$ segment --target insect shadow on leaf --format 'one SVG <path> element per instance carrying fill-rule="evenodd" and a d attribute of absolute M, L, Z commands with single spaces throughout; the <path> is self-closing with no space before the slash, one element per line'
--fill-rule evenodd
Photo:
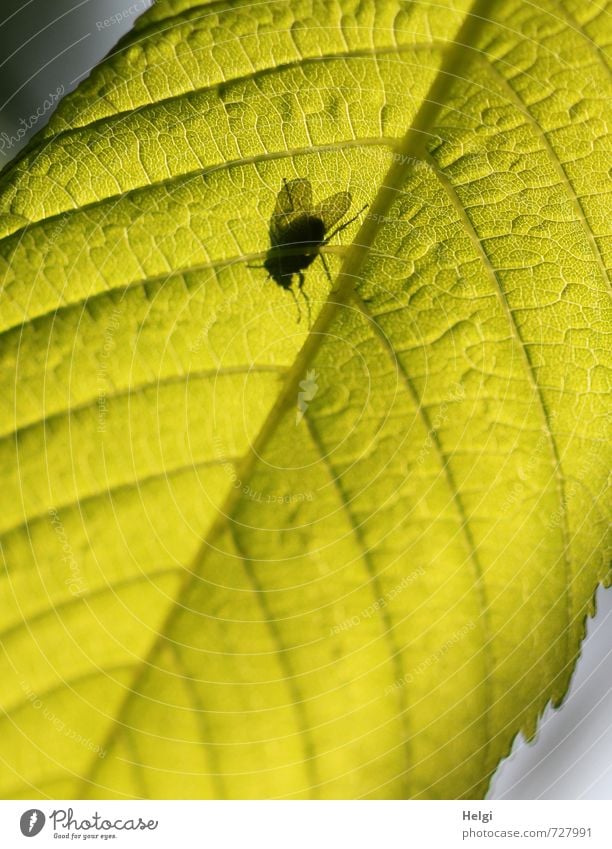
<path fill-rule="evenodd" d="M 294 275 L 298 277 L 298 292 L 302 293 L 308 309 L 308 319 L 310 325 L 310 302 L 303 288 L 305 280 L 304 272 L 320 254 L 330 285 L 332 280 L 328 265 L 320 249 L 336 235 L 355 221 L 367 206 L 362 207 L 355 215 L 326 235 L 347 213 L 352 203 L 352 196 L 348 191 L 336 192 L 314 207 L 312 200 L 312 187 L 309 179 L 299 178 L 288 181 L 283 177 L 283 184 L 277 196 L 276 203 L 269 225 L 270 246 L 263 265 L 255 266 L 250 264 L 249 268 L 264 268 L 275 283 L 292 294 L 298 311 L 298 323 L 302 317 L 296 293 L 292 287 Z"/>

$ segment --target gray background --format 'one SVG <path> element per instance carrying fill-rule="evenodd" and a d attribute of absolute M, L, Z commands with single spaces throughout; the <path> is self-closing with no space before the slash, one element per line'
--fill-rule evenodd
<path fill-rule="evenodd" d="M 612 797 L 612 591 L 599 590 L 598 597 L 598 615 L 588 625 L 588 636 L 567 698 L 560 712 L 547 709 L 534 743 L 527 746 L 520 736 L 515 742 L 511 756 L 501 765 L 494 779 L 489 799 L 608 799 Z M 22 118 L 28 120 L 50 93 L 63 85 L 67 94 L 131 27 L 134 19 L 128 16 L 120 23 L 100 28 L 97 23 L 130 7 L 135 0 L 3 0 L 0 15 L 0 130 L 14 136 Z M 20 145 L 14 145 L 4 155 L 0 152 L 0 168 L 18 152 Z M 43 125 L 46 116 L 33 126 L 33 132 Z"/>

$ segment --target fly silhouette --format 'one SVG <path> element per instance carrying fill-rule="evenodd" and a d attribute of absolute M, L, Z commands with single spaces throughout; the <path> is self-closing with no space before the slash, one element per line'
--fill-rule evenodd
<path fill-rule="evenodd" d="M 304 272 L 320 254 L 327 276 L 331 283 L 331 275 L 324 256 L 320 251 L 332 238 L 356 220 L 366 207 L 361 208 L 358 213 L 326 235 L 349 211 L 352 201 L 352 195 L 348 191 L 337 192 L 313 207 L 311 182 L 305 178 L 298 178 L 290 181 L 283 179 L 283 184 L 277 196 L 276 203 L 269 225 L 270 246 L 263 265 L 248 267 L 264 268 L 275 283 L 292 294 L 298 310 L 298 323 L 302 317 L 296 293 L 292 287 L 295 275 L 298 279 L 298 293 L 302 292 L 308 311 L 310 322 L 310 302 L 303 288 L 305 280 Z"/>

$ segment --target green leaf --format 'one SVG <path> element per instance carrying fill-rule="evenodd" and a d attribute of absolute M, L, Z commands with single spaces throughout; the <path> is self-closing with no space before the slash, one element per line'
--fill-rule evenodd
<path fill-rule="evenodd" d="M 168 0 L 156 4 L 114 52 L 60 107 L 48 126 L 0 177 L 2 296 L 0 348 L 2 707 L 0 787 L 3 797 L 480 797 L 519 729 L 531 736 L 547 701 L 562 702 L 598 584 L 611 581 L 606 547 L 609 330 L 607 169 L 611 157 L 605 129 L 609 28 L 603 9 L 577 0 L 417 3 L 394 0 L 285 0 L 260 4 Z M 309 178 L 316 203 L 339 191 L 351 192 L 350 215 L 369 208 L 323 248 L 333 287 L 319 258 L 305 272 L 313 319 L 259 268 L 269 246 L 268 225 L 283 180 Z"/>

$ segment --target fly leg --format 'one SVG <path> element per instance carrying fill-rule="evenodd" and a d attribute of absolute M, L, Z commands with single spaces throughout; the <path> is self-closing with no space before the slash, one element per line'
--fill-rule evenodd
<path fill-rule="evenodd" d="M 294 301 L 296 305 L 298 316 L 297 323 L 300 323 L 301 319 L 301 311 L 298 299 L 296 294 L 290 284 L 289 286 L 285 287 L 291 294 Z M 303 284 L 303 274 L 304 273 L 300 272 L 300 276 L 299 289 L 300 291 Z"/>
<path fill-rule="evenodd" d="M 338 227 L 326 238 L 322 241 L 321 246 L 327 245 L 332 238 L 356 220 L 367 207 L 367 203 L 350 219 Z M 333 288 L 333 283 L 330 271 L 324 254 L 321 251 L 320 255 L 330 284 Z"/>
<path fill-rule="evenodd" d="M 354 216 L 347 221 L 340 225 L 324 240 L 323 240 L 322 244 L 325 245 L 336 235 L 347 227 L 357 219 L 366 208 L 367 208 L 368 204 L 365 204 Z"/>
<path fill-rule="evenodd" d="M 320 256 L 327 276 L 331 287 L 333 287 L 333 282 L 330 271 L 329 267 L 324 254 L 320 252 Z"/>
<path fill-rule="evenodd" d="M 299 271 L 298 288 L 298 292 L 301 292 L 305 301 L 307 306 L 308 320 L 308 326 L 311 327 L 311 311 L 310 300 L 307 295 L 303 288 L 305 280 L 305 277 L 303 271 Z"/>

